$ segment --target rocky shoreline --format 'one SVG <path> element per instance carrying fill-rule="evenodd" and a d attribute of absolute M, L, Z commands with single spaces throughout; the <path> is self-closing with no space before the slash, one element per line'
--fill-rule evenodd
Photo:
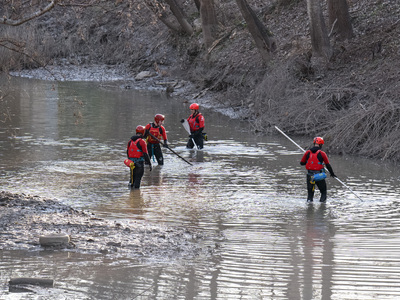
<path fill-rule="evenodd" d="M 0 250 L 15 250 L 38 251 L 51 249 L 65 251 L 73 251 L 81 253 L 102 254 L 116 257 L 125 257 L 158 260 L 162 261 L 181 258 L 192 258 L 198 256 L 210 254 L 213 250 L 209 247 L 202 247 L 201 242 L 204 237 L 202 233 L 186 229 L 143 223 L 138 221 L 120 222 L 99 218 L 92 213 L 77 210 L 54 200 L 22 194 L 16 194 L 0 191 L 0 225 L 1 231 Z M 69 242 L 63 245 L 54 247 L 46 247 L 40 244 L 40 237 L 54 235 L 69 235 Z"/>
<path fill-rule="evenodd" d="M 162 72 L 148 71 L 143 71 L 138 73 L 134 73 L 125 65 L 115 65 L 115 66 L 96 64 L 82 65 L 71 64 L 64 60 L 54 64 L 34 69 L 27 69 L 10 72 L 11 76 L 51 81 L 86 81 L 97 82 L 103 87 L 130 89 L 164 91 L 169 94 L 176 93 L 173 95 L 187 94 L 193 91 L 193 85 L 188 81 L 172 79 L 163 75 Z"/>
<path fill-rule="evenodd" d="M 88 81 L 97 82 L 101 88 L 112 89 L 123 89 L 142 90 L 159 92 L 169 97 L 175 98 L 179 101 L 186 102 L 199 102 L 203 107 L 208 108 L 234 119 L 238 119 L 243 118 L 248 114 L 248 110 L 241 108 L 240 109 L 225 105 L 214 100 L 214 93 L 207 89 L 199 91 L 192 82 L 184 80 L 166 76 L 162 70 L 158 72 L 150 70 L 134 73 L 125 65 L 117 65 L 113 66 L 97 64 L 83 65 L 70 64 L 67 60 L 62 60 L 51 65 L 35 69 L 27 69 L 18 71 L 10 72 L 11 76 L 51 81 Z"/>

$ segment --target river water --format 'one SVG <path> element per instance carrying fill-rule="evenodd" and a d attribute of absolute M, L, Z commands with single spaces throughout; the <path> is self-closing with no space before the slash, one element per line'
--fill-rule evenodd
<path fill-rule="evenodd" d="M 113 260 L 104 255 L 89 255 L 67 252 L 52 252 L 0 251 L 1 263 L 0 299 L 381 299 L 400 299 L 400 237 L 399 170 L 395 165 L 367 159 L 328 155 L 335 172 L 360 199 L 336 180 L 328 178 L 328 200 L 326 204 L 306 204 L 305 170 L 298 164 L 302 153 L 282 135 L 257 136 L 250 134 L 247 125 L 207 109 L 201 109 L 206 119 L 206 129 L 209 139 L 203 151 L 185 150 L 187 135 L 179 120 L 189 115 L 188 104 L 166 96 L 156 91 L 145 92 L 120 89 L 106 90 L 97 82 L 50 82 L 31 79 L 12 78 L 7 112 L 12 120 L 0 123 L 0 190 L 57 199 L 78 209 L 89 210 L 104 218 L 119 220 L 138 220 L 159 224 L 197 229 L 207 234 L 203 245 L 214 245 L 216 250 L 207 258 L 146 262 L 128 258 Z M 158 112 L 164 114 L 170 147 L 193 164 L 192 166 L 164 148 L 165 166 L 155 164 L 152 173 L 146 169 L 141 189 L 132 191 L 128 188 L 129 172 L 124 164 L 126 145 L 136 126 L 148 124 Z M 7 283 L 10 277 L 27 277 L 42 276 L 54 278 L 56 287 L 31 293 L 9 293 Z M 302 146 L 310 146 L 309 140 L 294 138 Z"/>

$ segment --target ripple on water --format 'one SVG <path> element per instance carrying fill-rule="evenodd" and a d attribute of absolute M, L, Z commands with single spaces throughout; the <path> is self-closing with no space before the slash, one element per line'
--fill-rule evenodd
<path fill-rule="evenodd" d="M 113 294 L 127 299 L 140 295 L 148 298 L 173 299 L 177 298 L 216 299 L 394 299 L 400 299 L 400 237 L 399 172 L 395 166 L 383 166 L 381 162 L 329 155 L 334 171 L 363 201 L 334 179 L 328 177 L 328 200 L 327 204 L 306 204 L 305 169 L 298 164 L 302 153 L 280 136 L 253 136 L 236 130 L 237 123 L 206 111 L 207 127 L 210 138 L 203 151 L 185 149 L 187 136 L 177 120 L 188 114 L 187 107 L 156 95 L 137 95 L 130 91 L 108 93 L 81 83 L 60 83 L 58 96 L 61 105 L 47 106 L 56 100 L 55 95 L 47 102 L 45 97 L 20 99 L 16 112 L 23 111 L 21 124 L 11 124 L 11 128 L 19 128 L 14 138 L 0 139 L 3 151 L 0 155 L 0 181 L 4 189 L 58 199 L 77 208 L 89 209 L 106 218 L 140 221 L 201 230 L 208 234 L 203 246 L 215 245 L 217 250 L 210 258 L 200 258 L 171 265 L 167 262 L 142 265 L 125 257 L 120 261 L 110 261 L 106 255 L 78 258 L 65 253 L 66 258 L 55 257 L 55 253 L 27 257 L 1 252 L 2 282 L 7 282 L 7 277 L 17 274 L 30 275 L 41 274 L 55 277 L 58 287 L 71 299 L 90 295 L 98 299 L 110 299 Z M 187 163 L 164 148 L 165 166 L 154 165 L 152 173 L 146 168 L 141 189 L 132 191 L 127 187 L 129 171 L 124 165 L 126 141 L 132 134 L 133 124 L 145 124 L 153 119 L 155 107 L 165 112 L 168 134 L 172 149 L 194 165 Z M 83 126 L 68 117 L 74 115 L 73 99 L 82 99 L 87 109 L 82 108 Z M 45 107 L 52 122 L 28 118 Z M 32 88 L 42 90 L 45 96 L 50 83 L 34 81 Z M 141 114 L 134 113 L 137 106 L 141 108 Z"/>

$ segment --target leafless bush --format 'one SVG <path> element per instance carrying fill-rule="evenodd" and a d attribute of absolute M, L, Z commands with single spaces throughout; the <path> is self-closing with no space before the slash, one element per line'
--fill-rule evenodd
<path fill-rule="evenodd" d="M 6 27 L 0 39 L 0 69 L 3 71 L 10 69 L 14 69 L 36 67 L 45 65 L 54 55 L 54 51 L 56 48 L 54 39 L 49 36 L 44 32 L 38 32 L 34 27 L 25 25 L 23 25 L 16 27 Z"/>
<path fill-rule="evenodd" d="M 342 150 L 343 152 L 360 154 L 364 156 L 392 160 L 400 160 L 400 104 L 386 98 L 382 98 L 367 106 L 360 104 L 351 108 L 343 117 L 337 120 L 333 128 L 327 131 L 327 135 L 331 138 L 331 146 Z"/>
<path fill-rule="evenodd" d="M 371 88 L 371 90 L 339 85 L 337 81 L 333 86 L 312 86 L 300 83 L 289 73 L 282 68 L 280 72 L 275 71 L 264 79 L 262 87 L 258 89 L 254 98 L 257 102 L 253 111 L 259 115 L 252 121 L 255 131 L 265 131 L 272 130 L 273 125 L 278 125 L 287 132 L 296 135 L 324 136 L 327 142 L 327 149 L 336 153 L 347 153 L 356 154 L 368 157 L 399 161 L 400 157 L 400 102 L 394 100 L 400 96 L 400 89 L 395 85 L 383 91 Z"/>

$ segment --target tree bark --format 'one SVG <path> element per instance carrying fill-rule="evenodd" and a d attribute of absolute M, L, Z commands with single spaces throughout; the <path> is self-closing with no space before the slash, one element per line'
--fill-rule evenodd
<path fill-rule="evenodd" d="M 200 0 L 194 0 L 195 5 L 198 11 L 200 11 L 200 5 L 201 7 Z"/>
<path fill-rule="evenodd" d="M 175 0 L 167 0 L 163 1 L 153 0 L 144 0 L 144 2 L 151 11 L 157 16 L 159 20 L 163 23 L 170 29 L 175 32 L 180 33 L 185 33 L 189 35 L 192 35 L 194 31 L 192 27 L 186 19 L 182 10 L 178 5 Z M 172 15 L 167 11 L 167 7 L 165 3 L 169 6 Z"/>
<path fill-rule="evenodd" d="M 326 26 L 324 20 L 322 11 L 320 3 L 320 0 L 307 0 L 307 5 L 308 13 L 310 21 L 310 33 L 311 37 L 312 49 L 314 59 L 323 60 L 326 64 L 330 59 L 333 52 L 329 39 Z"/>
<path fill-rule="evenodd" d="M 200 14 L 202 23 L 202 27 L 204 43 L 206 47 L 207 48 L 211 47 L 217 35 L 217 20 L 214 5 L 214 1 L 212 0 L 200 0 Z"/>
<path fill-rule="evenodd" d="M 41 9 L 29 15 L 21 17 L 21 18 L 16 20 L 10 19 L 5 18 L 7 17 L 1 17 L 0 19 L 0 23 L 6 25 L 14 26 L 18 26 L 22 24 L 40 16 L 46 13 L 55 7 L 57 0 L 52 0 L 48 5 Z"/>
<path fill-rule="evenodd" d="M 179 24 L 168 19 L 167 14 L 166 16 L 165 12 L 161 12 L 159 13 L 158 14 L 158 19 L 165 25 L 170 29 L 175 32 L 179 33 L 182 32 L 182 28 L 179 25 Z"/>
<path fill-rule="evenodd" d="M 254 40 L 257 48 L 259 51 L 264 62 L 268 62 L 270 60 L 270 56 L 271 52 L 275 51 L 276 47 L 275 41 L 273 40 L 272 35 L 268 30 L 262 23 L 258 18 L 252 9 L 249 5 L 246 0 L 236 0 L 240 10 L 247 24 L 248 29 Z"/>
<path fill-rule="evenodd" d="M 165 0 L 165 1 L 170 7 L 171 11 L 176 18 L 178 22 L 186 34 L 190 35 L 189 36 L 193 34 L 193 28 L 186 19 L 182 10 L 179 6 L 175 0 Z"/>
<path fill-rule="evenodd" d="M 340 40 L 351 39 L 353 36 L 353 30 L 350 18 L 348 4 L 346 0 L 328 0 L 328 6 L 329 22 L 330 26 L 338 37 Z"/>

